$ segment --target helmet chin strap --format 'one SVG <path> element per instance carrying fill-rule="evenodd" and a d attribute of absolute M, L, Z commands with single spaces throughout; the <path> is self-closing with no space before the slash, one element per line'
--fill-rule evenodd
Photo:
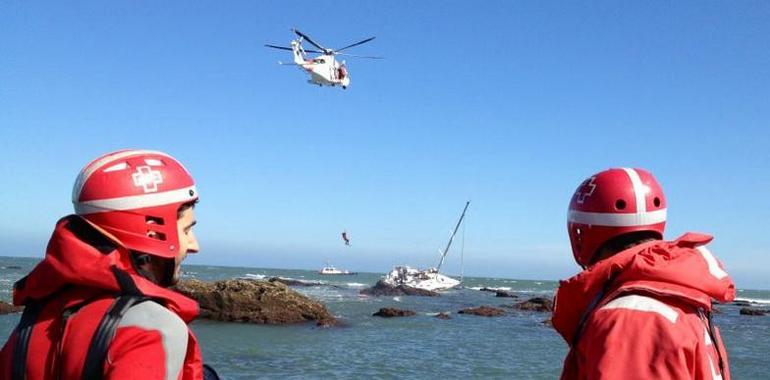
<path fill-rule="evenodd" d="M 134 268 L 138 274 L 156 284 L 160 286 L 167 287 L 173 285 L 174 281 L 174 277 L 175 267 L 173 259 L 167 259 L 136 251 L 131 251 L 131 261 Z"/>

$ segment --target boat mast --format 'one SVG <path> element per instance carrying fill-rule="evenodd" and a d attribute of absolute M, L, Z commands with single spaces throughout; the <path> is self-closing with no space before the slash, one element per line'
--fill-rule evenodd
<path fill-rule="evenodd" d="M 462 222 L 470 202 L 471 201 L 467 201 L 465 206 L 450 238 L 443 252 L 439 263 L 436 269 L 438 271 L 442 265 L 445 258 L 449 250 L 452 243 L 454 237 L 458 230 L 460 225 Z"/>

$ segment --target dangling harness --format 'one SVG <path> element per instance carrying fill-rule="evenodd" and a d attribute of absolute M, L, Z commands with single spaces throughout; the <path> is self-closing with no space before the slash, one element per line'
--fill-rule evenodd
<path fill-rule="evenodd" d="M 103 378 L 103 370 L 108 348 L 114 336 L 119 323 L 128 310 L 133 306 L 151 299 L 143 295 L 127 273 L 114 266 L 111 269 L 121 289 L 120 293 L 116 295 L 114 300 L 102 318 L 90 342 L 81 378 L 85 380 L 99 380 Z M 17 328 L 17 339 L 14 347 L 12 363 L 12 380 L 25 380 L 28 352 L 31 334 L 40 313 L 47 300 L 27 302 L 21 320 Z M 90 299 L 62 311 L 61 331 L 63 332 L 69 317 L 88 304 L 96 300 Z M 61 344 L 62 335 L 57 344 Z"/>

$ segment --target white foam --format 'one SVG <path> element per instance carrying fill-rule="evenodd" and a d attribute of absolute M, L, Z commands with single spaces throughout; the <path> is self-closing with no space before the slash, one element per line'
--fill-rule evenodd
<path fill-rule="evenodd" d="M 761 304 L 770 304 L 770 300 L 766 299 L 761 299 L 741 298 L 736 298 L 735 301 L 738 302 L 745 302 Z"/>
<path fill-rule="evenodd" d="M 492 291 L 510 291 L 513 289 L 510 287 L 492 287 L 480 286 L 478 287 L 470 287 L 469 289 L 475 290 L 479 290 L 486 289 Z"/>
<path fill-rule="evenodd" d="M 349 287 L 363 287 L 367 285 L 362 283 L 358 283 L 352 282 L 354 283 L 347 283 L 345 284 Z"/>
<path fill-rule="evenodd" d="M 393 300 L 397 302 L 401 302 L 401 298 L 397 296 L 392 298 L 394 299 Z"/>
<path fill-rule="evenodd" d="M 253 279 L 265 279 L 266 277 L 265 275 L 259 274 L 246 273 L 242 278 Z"/>

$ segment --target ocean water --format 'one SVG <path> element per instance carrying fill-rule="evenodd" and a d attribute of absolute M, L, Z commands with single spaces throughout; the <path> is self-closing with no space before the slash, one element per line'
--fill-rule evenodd
<path fill-rule="evenodd" d="M 276 276 L 323 282 L 323 286 L 293 287 L 299 292 L 321 301 L 342 322 L 339 327 L 319 328 L 312 324 L 272 326 L 196 321 L 191 325 L 200 341 L 205 361 L 215 367 L 224 379 L 303 379 L 314 378 L 353 379 L 372 378 L 385 379 L 468 378 L 491 379 L 558 379 L 567 346 L 553 329 L 542 323 L 551 316 L 546 313 L 525 312 L 508 309 L 505 316 L 492 318 L 457 314 L 458 310 L 468 307 L 509 305 L 519 300 L 495 297 L 494 293 L 479 291 L 481 287 L 500 288 L 519 295 L 521 300 L 536 296 L 552 296 L 557 282 L 465 277 L 465 288 L 444 293 L 441 297 L 371 297 L 359 295 L 359 290 L 375 283 L 381 274 L 366 273 L 350 276 L 321 276 L 312 271 L 206 266 L 185 266 L 184 276 L 208 281 L 239 277 L 255 278 Z M 765 379 L 768 371 L 767 359 L 770 355 L 770 316 L 754 317 L 739 315 L 739 306 L 722 304 L 714 318 L 719 326 L 728 351 L 734 379 Z M 36 263 L 37 259 L 0 257 L 0 299 L 9 302 L 13 283 L 28 272 Z M 393 307 L 417 311 L 417 316 L 387 319 L 370 316 L 381 307 Z M 738 298 L 755 301 L 770 309 L 770 291 L 739 289 Z M 4 341 L 20 318 L 20 314 L 0 315 L 0 336 Z M 438 312 L 451 312 L 451 320 L 442 320 L 434 317 Z"/>

